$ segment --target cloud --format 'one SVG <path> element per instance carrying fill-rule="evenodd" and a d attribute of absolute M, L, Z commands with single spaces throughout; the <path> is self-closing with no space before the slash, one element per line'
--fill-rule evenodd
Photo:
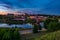
<path fill-rule="evenodd" d="M 60 15 L 60 0 L 55 0 L 47 4 L 45 8 L 41 10 L 43 13 L 48 14 L 56 15 Z"/>
<path fill-rule="evenodd" d="M 14 8 L 41 8 L 45 6 L 45 5 L 51 1 L 52 0 L 0 0 L 2 2 L 9 5 Z"/>
<path fill-rule="evenodd" d="M 4 10 L 13 11 L 13 10 L 16 11 L 23 11 L 29 13 L 30 13 L 30 12 L 35 14 L 40 13 L 51 14 L 55 14 L 53 13 L 58 14 L 56 13 L 60 14 L 60 0 L 0 0 L 0 5 L 1 6 L 0 8 L 1 9 L 3 6 L 3 11 Z"/>

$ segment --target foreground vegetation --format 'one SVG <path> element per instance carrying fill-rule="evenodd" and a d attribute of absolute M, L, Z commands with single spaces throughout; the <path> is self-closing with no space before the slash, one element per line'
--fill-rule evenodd
<path fill-rule="evenodd" d="M 11 29 L 13 28 L 0 28 L 0 40 L 21 40 L 21 37 L 18 31 L 19 30 L 15 28 Z"/>
<path fill-rule="evenodd" d="M 54 31 L 56 32 L 49 33 L 38 38 L 32 39 L 35 40 L 60 40 L 60 30 L 58 31 Z"/>
<path fill-rule="evenodd" d="M 50 32 L 45 35 L 40 36 L 38 35 L 40 37 L 37 37 L 30 40 L 60 40 L 60 31 L 56 31 L 59 30 L 60 30 L 60 21 L 59 23 L 58 19 L 54 18 L 47 18 L 44 22 L 44 26 L 47 30 L 48 31 Z M 17 27 L 13 28 L 6 28 L 8 29 L 4 28 L 0 28 L 0 40 L 21 40 L 21 36 L 18 31 L 19 30 L 27 30 L 25 29 L 17 29 Z M 34 26 L 32 32 L 33 30 L 33 34 L 38 33 L 38 30 L 41 30 L 41 25 L 40 27 L 39 23 L 36 23 L 36 20 L 27 19 L 25 23 L 30 23 Z M 20 21 L 12 21 L 10 20 L 6 23 L 11 24 L 20 24 L 24 22 Z"/>
<path fill-rule="evenodd" d="M 44 22 L 44 26 L 47 30 L 48 33 L 44 35 L 34 38 L 31 39 L 34 40 L 60 40 L 60 23 L 58 19 L 56 18 L 47 18 Z M 59 30 L 59 31 L 58 32 L 58 30 Z"/>

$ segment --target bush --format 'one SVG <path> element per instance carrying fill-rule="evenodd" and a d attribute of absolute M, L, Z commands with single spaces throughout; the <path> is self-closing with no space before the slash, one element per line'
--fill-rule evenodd
<path fill-rule="evenodd" d="M 48 27 L 47 26 L 52 20 L 48 18 L 44 21 L 44 26 L 47 30 Z"/>
<path fill-rule="evenodd" d="M 3 36 L 2 40 L 11 40 L 10 32 L 5 32 Z"/>
<path fill-rule="evenodd" d="M 47 29 L 49 27 L 47 25 L 51 22 L 58 22 L 58 19 L 54 18 L 53 19 L 47 18 L 44 23 L 45 28 Z"/>
<path fill-rule="evenodd" d="M 56 32 L 49 33 L 40 37 L 41 38 L 35 38 L 35 40 L 60 40 L 60 31 L 54 31 Z"/>
<path fill-rule="evenodd" d="M 33 31 L 33 33 L 38 33 L 38 24 L 34 24 Z"/>
<path fill-rule="evenodd" d="M 60 24 L 57 19 L 46 19 L 45 24 L 44 24 L 46 29 L 49 31 L 55 31 L 60 29 L 60 26 L 57 25 L 60 25 Z"/>
<path fill-rule="evenodd" d="M 4 34 L 6 31 L 5 29 L 0 29 L 0 40 L 2 39 Z"/>
<path fill-rule="evenodd" d="M 14 31 L 11 31 L 11 36 L 12 40 L 21 40 L 21 37 L 18 31 L 18 29 L 14 29 Z"/>
<path fill-rule="evenodd" d="M 60 29 L 60 22 L 59 21 L 57 27 L 59 27 L 58 29 Z"/>
<path fill-rule="evenodd" d="M 54 31 L 59 30 L 58 22 L 51 22 L 46 26 L 48 27 L 47 30 L 50 31 Z"/>
<path fill-rule="evenodd" d="M 29 23 L 33 24 L 37 22 L 35 21 L 37 20 L 28 18 L 25 20 L 25 23 Z"/>
<path fill-rule="evenodd" d="M 13 28 L 0 28 L 0 40 L 21 40 L 21 37 L 18 31 L 19 30 L 15 28 L 11 29 Z"/>

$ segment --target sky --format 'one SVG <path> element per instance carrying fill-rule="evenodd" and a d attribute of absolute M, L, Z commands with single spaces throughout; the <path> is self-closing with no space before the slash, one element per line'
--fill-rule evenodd
<path fill-rule="evenodd" d="M 21 11 L 21 12 L 26 12 L 30 14 L 31 13 L 31 14 L 49 14 L 49 15 L 60 15 L 60 0 L 0 0 L 0 12 L 15 12 L 15 11 L 19 11 L 20 12 Z M 5 14 L 3 13 L 3 14 Z M 1 13 L 2 14 L 2 13 Z"/>

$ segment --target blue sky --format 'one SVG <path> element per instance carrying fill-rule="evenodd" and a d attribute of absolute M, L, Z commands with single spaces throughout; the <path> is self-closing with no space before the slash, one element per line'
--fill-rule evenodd
<path fill-rule="evenodd" d="M 0 0 L 0 3 L 9 5 L 10 6 L 14 8 L 42 8 L 47 4 L 51 2 L 53 0 Z"/>
<path fill-rule="evenodd" d="M 37 13 L 48 14 L 59 15 L 60 13 L 60 0 L 0 0 L 0 10 L 6 10 L 11 11 L 12 10 L 25 11 L 29 13 L 30 12 L 37 14 Z"/>

